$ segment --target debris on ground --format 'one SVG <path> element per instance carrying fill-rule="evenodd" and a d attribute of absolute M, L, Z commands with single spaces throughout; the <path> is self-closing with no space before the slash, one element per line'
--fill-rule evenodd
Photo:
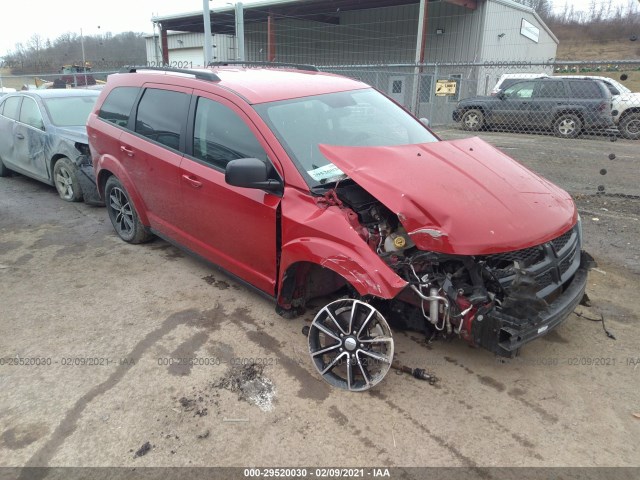
<path fill-rule="evenodd" d="M 152 449 L 152 445 L 147 441 L 135 452 L 134 457 L 135 458 L 141 457 L 145 455 Z"/>
<path fill-rule="evenodd" d="M 257 406 L 263 411 L 270 411 L 273 407 L 273 400 L 275 396 L 275 387 L 271 381 L 263 375 L 264 365 L 254 363 L 250 363 L 245 365 L 234 365 L 221 380 L 213 386 L 217 388 L 223 388 L 238 393 L 238 399 L 246 401 Z"/>

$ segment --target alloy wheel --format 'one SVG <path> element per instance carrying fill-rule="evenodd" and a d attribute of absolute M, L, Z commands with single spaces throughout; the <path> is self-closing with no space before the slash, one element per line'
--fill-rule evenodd
<path fill-rule="evenodd" d="M 128 236 L 133 234 L 134 222 L 133 212 L 128 198 L 124 191 L 117 187 L 111 189 L 109 197 L 109 207 L 114 214 L 115 222 L 115 226 L 121 236 Z"/>
<path fill-rule="evenodd" d="M 311 324 L 308 336 L 310 354 L 314 365 L 325 381 L 336 387 L 352 391 L 365 391 L 379 383 L 389 371 L 393 360 L 394 346 L 391 330 L 381 313 L 372 306 L 359 300 L 351 299 L 343 299 L 330 303 L 320 310 Z"/>

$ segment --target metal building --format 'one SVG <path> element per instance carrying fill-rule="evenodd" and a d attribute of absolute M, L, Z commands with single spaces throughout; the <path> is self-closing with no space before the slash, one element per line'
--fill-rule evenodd
<path fill-rule="evenodd" d="M 542 67 L 531 63 L 548 62 L 555 58 L 558 40 L 534 10 L 511 0 L 269 0 L 243 6 L 244 58 L 248 61 L 269 61 L 314 64 L 324 69 L 358 78 L 378 88 L 417 113 L 437 120 L 437 115 L 447 118 L 459 98 L 489 92 L 503 71 L 495 68 L 470 65 L 481 63 L 497 64 L 519 62 L 518 71 L 543 71 Z M 156 18 L 151 19 L 160 29 L 159 40 L 151 36 L 147 43 L 160 45 L 161 58 L 165 63 L 203 58 L 201 42 L 199 52 L 195 46 L 181 53 L 175 46 L 178 39 L 167 31 L 185 32 L 179 38 L 185 45 L 190 34 L 194 36 L 193 45 L 203 41 L 204 24 L 202 11 Z M 227 51 L 227 58 L 220 49 L 218 37 L 235 34 L 235 8 L 230 6 L 211 12 L 211 30 L 214 34 L 218 61 L 243 57 L 232 45 Z M 437 80 L 447 79 L 456 83 L 455 94 L 440 97 L 436 95 Z M 157 51 L 152 49 L 155 56 L 147 55 L 150 61 L 156 61 Z M 370 65 L 385 66 L 376 69 Z"/>

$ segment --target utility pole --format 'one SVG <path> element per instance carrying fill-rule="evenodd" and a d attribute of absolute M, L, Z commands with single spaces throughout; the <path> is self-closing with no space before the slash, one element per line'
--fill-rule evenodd
<path fill-rule="evenodd" d="M 204 66 L 207 67 L 212 60 L 212 50 L 211 27 L 211 20 L 210 15 L 209 0 L 203 0 L 203 10 L 204 32 Z"/>
<path fill-rule="evenodd" d="M 87 86 L 86 64 L 85 54 L 84 43 L 82 27 L 80 30 L 81 41 L 82 59 L 82 65 L 84 76 L 85 86 Z M 77 85 L 77 80 L 76 82 L 76 87 Z"/>
<path fill-rule="evenodd" d="M 237 49 L 237 59 L 241 61 L 245 61 L 244 34 L 244 25 L 243 4 L 239 2 L 235 4 L 235 26 Z"/>

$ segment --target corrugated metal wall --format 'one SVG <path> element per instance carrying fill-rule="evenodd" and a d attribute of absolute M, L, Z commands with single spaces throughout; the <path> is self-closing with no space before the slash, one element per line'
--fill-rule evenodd
<path fill-rule="evenodd" d="M 182 61 L 193 63 L 193 67 L 203 65 L 204 59 L 203 47 L 205 39 L 204 33 L 170 33 L 167 39 L 170 53 L 169 58 L 171 63 Z M 234 36 L 215 34 L 212 39 L 214 61 L 222 61 L 235 59 L 237 56 Z M 147 61 L 153 65 L 161 61 L 161 55 L 155 53 L 154 37 L 146 37 L 146 43 Z M 156 37 L 156 43 L 160 44 L 159 37 Z M 195 52 L 196 48 L 201 54 L 198 56 Z"/>
<path fill-rule="evenodd" d="M 276 60 L 284 62 L 313 63 L 323 65 L 387 63 L 414 63 L 419 9 L 418 5 L 399 6 L 339 13 L 340 24 L 336 25 L 289 18 L 276 18 L 275 23 Z M 471 61 L 476 57 L 480 28 L 478 17 L 472 10 L 446 3 L 429 2 L 428 7 L 428 36 L 426 44 L 426 58 L 430 61 Z M 267 26 L 264 22 L 245 26 L 247 58 L 251 60 L 267 60 Z M 444 33 L 437 34 L 436 29 L 442 29 Z"/>

